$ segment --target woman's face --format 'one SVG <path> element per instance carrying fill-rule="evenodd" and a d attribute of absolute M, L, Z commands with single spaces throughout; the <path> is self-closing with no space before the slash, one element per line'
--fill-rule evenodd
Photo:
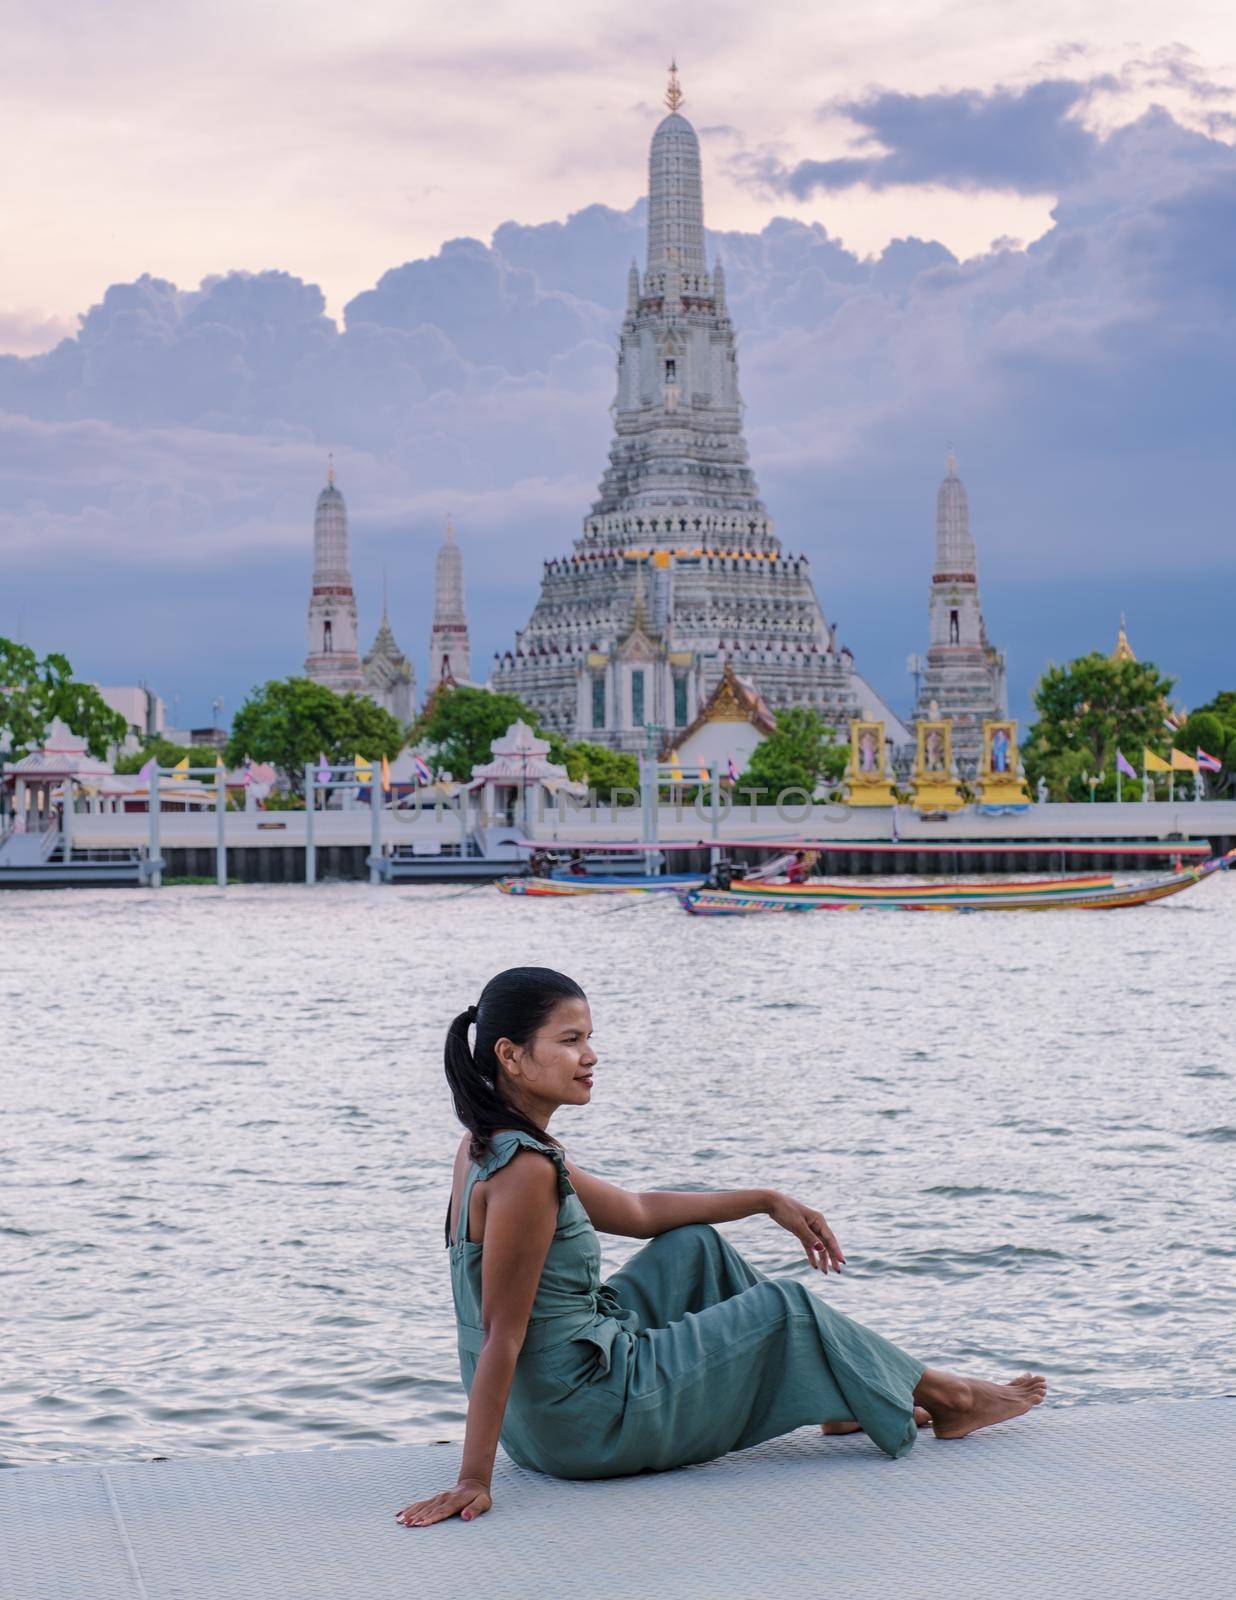
<path fill-rule="evenodd" d="M 559 1001 L 539 1030 L 522 1047 L 500 1040 L 497 1049 L 513 1090 L 527 1109 L 547 1115 L 562 1104 L 588 1104 L 591 1095 L 592 1069 L 598 1059 L 589 1041 L 593 1025 L 586 1000 L 571 998 Z"/>

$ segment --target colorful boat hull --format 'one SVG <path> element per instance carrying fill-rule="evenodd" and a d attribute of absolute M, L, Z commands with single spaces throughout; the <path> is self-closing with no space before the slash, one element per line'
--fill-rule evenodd
<path fill-rule="evenodd" d="M 697 874 L 654 877 L 634 877 L 549 879 L 537 877 L 510 877 L 497 880 L 496 885 L 500 892 L 518 897 L 555 898 L 595 895 L 663 893 L 680 894 L 701 884 L 702 878 Z"/>
<path fill-rule="evenodd" d="M 1039 886 L 1018 890 L 1007 884 L 987 886 L 977 893 L 973 885 L 941 887 L 942 892 L 922 893 L 913 885 L 900 892 L 863 899 L 813 893 L 803 894 L 792 887 L 713 890 L 702 888 L 678 896 L 683 907 L 693 915 L 758 915 L 867 909 L 925 911 L 1001 911 L 1067 909 L 1116 909 L 1146 904 L 1178 894 L 1236 862 L 1236 850 L 1163 878 L 1137 883 L 1082 888 L 1075 886 L 1054 893 Z"/>

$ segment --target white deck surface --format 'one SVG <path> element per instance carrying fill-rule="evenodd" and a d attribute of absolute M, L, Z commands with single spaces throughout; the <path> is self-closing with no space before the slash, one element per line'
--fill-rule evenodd
<path fill-rule="evenodd" d="M 965 1441 L 941 1444 L 926 1434 L 903 1461 L 888 1462 L 862 1437 L 826 1441 L 810 1429 L 707 1465 L 670 1473 L 573 1484 L 523 1472 L 500 1457 L 493 1510 L 479 1521 L 408 1530 L 393 1522 L 396 1508 L 453 1482 L 459 1447 L 389 1447 L 195 1459 L 164 1463 L 29 1469 L 0 1473 L 0 1597 L 12 1600 L 436 1600 L 440 1597 L 536 1600 L 691 1600 L 795 1600 L 799 1597 L 977 1600 L 1203 1600 L 1232 1594 L 1236 1569 L 1236 1401 L 1219 1399 L 1043 1411 Z"/>

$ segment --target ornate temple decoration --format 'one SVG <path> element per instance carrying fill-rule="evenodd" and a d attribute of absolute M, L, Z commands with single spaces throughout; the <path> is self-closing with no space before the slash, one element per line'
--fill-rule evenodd
<path fill-rule="evenodd" d="M 385 577 L 381 621 L 373 643 L 363 660 L 363 674 L 365 691 L 370 697 L 403 724 L 410 723 L 415 713 L 415 674 L 412 664 L 399 648 L 389 622 Z"/>
<path fill-rule="evenodd" d="M 676 70 L 671 68 L 666 115 L 655 130 L 650 149 L 647 258 L 643 272 L 632 262 L 618 352 L 613 440 L 597 497 L 569 556 L 545 562 L 538 601 L 513 650 L 495 659 L 490 686 L 515 693 L 538 712 L 546 729 L 630 750 L 658 747 L 692 724 L 730 659 L 772 708 L 809 703 L 839 726 L 863 714 L 883 717 L 906 738 L 901 724 L 861 677 L 822 614 L 805 556 L 784 554 L 758 489 L 744 438 L 735 343 L 720 261 L 710 271 L 705 248 L 700 150 L 697 134 L 680 112 L 683 97 Z"/>
<path fill-rule="evenodd" d="M 751 681 L 738 676 L 728 660 L 720 678 L 690 724 L 661 746 L 660 759 L 664 761 L 675 757 L 686 766 L 711 768 L 715 762 L 725 776 L 742 773 L 757 745 L 775 729 L 775 718 Z"/>
<path fill-rule="evenodd" d="M 957 811 L 965 804 L 957 777 L 956 763 L 952 751 L 952 723 L 946 720 L 923 720 L 916 722 L 916 751 L 911 780 L 912 784 L 911 805 L 922 814 Z"/>
<path fill-rule="evenodd" d="M 1030 803 L 1017 743 L 1017 723 L 1014 719 L 985 720 L 982 730 L 982 750 L 979 774 L 979 805 L 986 808 L 1021 809 Z"/>
<path fill-rule="evenodd" d="M 896 800 L 886 745 L 885 729 L 883 721 L 855 720 L 850 723 L 850 757 L 846 778 L 848 803 L 852 806 L 891 806 Z"/>
<path fill-rule="evenodd" d="M 1007 715 L 1005 656 L 989 643 L 980 603 L 975 545 L 970 529 L 968 501 L 964 485 L 957 476 L 955 458 L 949 454 L 946 475 L 938 491 L 936 552 L 929 603 L 930 639 L 914 720 L 942 718 L 952 721 L 952 750 L 964 774 L 974 774 L 981 752 L 983 720 Z"/>
<path fill-rule="evenodd" d="M 1110 655 L 1110 659 L 1115 662 L 1136 662 L 1137 658 L 1133 650 L 1127 635 L 1125 616 L 1122 612 L 1116 644 Z"/>
<path fill-rule="evenodd" d="M 316 502 L 314 525 L 314 567 L 308 617 L 308 650 L 304 670 L 307 677 L 338 692 L 360 692 L 364 686 L 360 661 L 357 651 L 357 610 L 350 568 L 349 534 L 346 504 L 334 480 L 333 461 L 328 470 L 327 481 Z"/>

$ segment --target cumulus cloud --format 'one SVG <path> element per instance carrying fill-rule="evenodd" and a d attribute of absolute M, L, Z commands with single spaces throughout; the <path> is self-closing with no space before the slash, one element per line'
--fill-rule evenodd
<path fill-rule="evenodd" d="M 0 349 L 23 356 L 41 353 L 72 334 L 73 326 L 70 320 L 30 308 L 0 309 Z"/>
<path fill-rule="evenodd" d="M 776 217 L 758 233 L 713 233 L 709 246 L 726 264 L 754 466 L 786 547 L 810 554 L 822 599 L 873 680 L 905 701 L 904 656 L 922 646 L 935 488 L 948 445 L 957 446 L 971 494 L 990 630 L 1012 652 L 1014 697 L 1023 697 L 1045 659 L 1106 642 L 1107 620 L 1128 609 L 1139 649 L 1184 674 L 1190 698 L 1212 693 L 1230 664 L 1203 616 L 1233 579 L 1226 511 L 1236 492 L 1230 440 L 1230 375 L 1236 360 L 1236 156 L 1229 144 L 1155 109 L 1105 133 L 1082 125 L 1083 89 L 1054 77 L 1021 90 L 917 97 L 876 92 L 849 107 L 872 147 L 855 154 L 871 181 L 1052 187 L 1058 197 L 1049 231 L 1026 247 L 1007 240 L 966 261 L 929 238 L 898 238 L 876 257 L 860 257 L 821 224 Z M 0 539 L 7 558 L 0 631 L 20 605 L 47 645 L 67 645 L 103 677 L 138 676 L 234 702 L 254 679 L 295 668 L 300 658 L 313 501 L 331 448 L 352 515 L 363 632 L 372 631 L 382 566 L 391 568 L 393 623 L 406 649 L 418 656 L 428 628 L 432 558 L 446 510 L 454 511 L 466 559 L 477 663 L 508 642 L 531 608 L 542 559 L 570 548 L 604 465 L 627 260 L 644 252 L 644 203 L 623 211 L 592 205 L 559 223 L 505 223 L 489 242 L 455 239 L 431 257 L 392 268 L 333 322 L 316 287 L 281 272 L 231 273 L 186 290 L 152 276 L 110 287 L 73 335 L 42 356 L 0 358 Z M 788 193 L 810 192 L 854 178 L 835 172 L 781 175 Z M 155 621 L 172 610 L 188 619 L 168 657 Z"/>

